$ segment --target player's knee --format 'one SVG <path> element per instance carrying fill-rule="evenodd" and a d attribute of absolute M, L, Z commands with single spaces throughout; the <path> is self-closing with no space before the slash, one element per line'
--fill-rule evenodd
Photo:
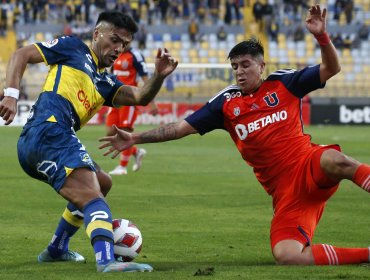
<path fill-rule="evenodd" d="M 336 178 L 342 179 L 345 178 L 350 178 L 352 175 L 358 164 L 358 162 L 349 157 L 342 153 L 337 151 L 328 151 L 323 154 L 323 155 L 321 159 L 321 165 L 323 169 L 324 169 L 326 173 Z"/>
<path fill-rule="evenodd" d="M 292 240 L 283 240 L 276 244 L 273 249 L 273 255 L 277 264 L 282 265 L 308 265 L 313 263 L 311 251 L 304 247 L 300 242 Z"/>
<path fill-rule="evenodd" d="M 97 174 L 98 179 L 101 191 L 104 196 L 106 196 L 112 187 L 112 179 L 110 175 L 102 170 L 100 170 Z"/>
<path fill-rule="evenodd" d="M 277 250 L 279 251 L 274 251 L 273 254 L 277 265 L 290 265 L 297 264 L 296 262 L 297 258 L 296 254 L 292 254 L 292 253 L 285 250 Z"/>

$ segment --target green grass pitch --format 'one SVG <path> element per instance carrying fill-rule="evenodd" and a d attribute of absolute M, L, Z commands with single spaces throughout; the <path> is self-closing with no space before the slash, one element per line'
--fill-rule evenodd
<path fill-rule="evenodd" d="M 51 264 L 38 264 L 36 258 L 49 242 L 66 202 L 47 185 L 28 177 L 19 166 L 16 153 L 16 142 L 21 129 L 14 127 L 0 127 L 1 142 L 0 155 L 0 208 L 0 279 L 164 279 L 268 279 L 370 279 L 370 266 L 359 265 L 334 267 L 288 267 L 275 265 L 269 247 L 269 225 L 272 214 L 271 200 L 254 178 L 251 168 L 244 163 L 226 132 L 216 131 L 202 137 L 195 135 L 172 142 L 143 145 L 148 153 L 139 172 L 113 178 L 114 185 L 108 199 L 114 218 L 128 218 L 138 225 L 143 235 L 143 249 L 136 261 L 150 263 L 155 269 L 154 273 L 112 274 L 96 274 L 94 255 L 85 232 L 82 228 L 71 241 L 70 248 L 78 251 L 88 259 L 86 264 L 55 263 Z M 360 247 L 370 246 L 370 195 L 345 180 L 338 191 L 330 201 L 317 230 L 314 242 L 331 244 L 335 246 Z M 306 132 L 312 135 L 314 142 L 322 144 L 339 143 L 345 153 L 361 161 L 370 163 L 370 126 L 312 126 L 306 128 Z M 103 126 L 91 126 L 83 129 L 78 135 L 94 159 L 106 170 L 114 168 L 118 161 L 102 156 L 97 139 L 106 132 Z M 208 276 L 196 276 L 198 270 L 206 272 L 211 271 Z M 148 129 L 139 126 L 137 130 Z"/>

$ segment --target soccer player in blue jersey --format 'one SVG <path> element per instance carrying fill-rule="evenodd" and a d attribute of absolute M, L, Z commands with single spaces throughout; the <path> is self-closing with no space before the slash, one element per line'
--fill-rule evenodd
<path fill-rule="evenodd" d="M 21 79 L 27 65 L 42 62 L 51 66 L 41 93 L 34 106 L 18 142 L 18 155 L 21 166 L 28 175 L 49 184 L 63 197 L 69 201 L 54 235 L 48 247 L 38 257 L 39 262 L 62 261 L 84 261 L 84 257 L 68 249 L 69 239 L 83 223 L 95 252 L 97 268 L 98 272 L 125 271 L 153 271 L 152 266 L 145 264 L 118 262 L 114 259 L 113 245 L 112 214 L 104 198 L 111 187 L 112 182 L 110 176 L 106 173 L 93 161 L 74 132 L 85 125 L 103 105 L 118 107 L 122 105 L 147 105 L 157 94 L 166 76 L 174 71 L 178 63 L 166 49 L 158 49 L 153 76 L 141 88 L 125 85 L 113 75 L 106 72 L 105 68 L 110 67 L 119 55 L 132 40 L 134 33 L 139 29 L 131 17 L 115 11 L 108 11 L 100 14 L 93 32 L 92 43 L 90 48 L 78 38 L 65 36 L 48 42 L 41 42 L 18 49 L 12 56 L 8 64 L 4 94 L 4 98 L 0 104 L 0 115 L 7 125 L 13 121 L 16 111 Z"/>

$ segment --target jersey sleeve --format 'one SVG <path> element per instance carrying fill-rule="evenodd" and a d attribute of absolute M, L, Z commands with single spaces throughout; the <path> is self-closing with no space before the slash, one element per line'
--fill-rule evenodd
<path fill-rule="evenodd" d="M 109 81 L 107 85 L 105 85 L 111 87 L 110 92 L 103 105 L 105 106 L 114 107 L 118 107 L 113 104 L 113 101 L 116 95 L 117 95 L 120 88 L 120 87 L 124 85 L 124 83 L 119 80 L 116 75 L 110 74 L 108 74 L 107 80 Z"/>
<path fill-rule="evenodd" d="M 43 42 L 38 42 L 34 44 L 37 48 L 43 57 L 44 61 L 47 65 L 59 64 L 67 60 L 71 57 L 71 54 L 81 47 L 82 42 L 78 40 L 74 37 L 64 36 L 51 41 Z"/>
<path fill-rule="evenodd" d="M 133 64 L 137 72 L 140 77 L 147 76 L 148 76 L 148 70 L 144 57 L 140 52 L 136 50 L 132 50 L 133 60 Z"/>
<path fill-rule="evenodd" d="M 200 135 L 203 135 L 213 130 L 218 129 L 225 129 L 224 122 L 224 118 L 222 109 L 223 107 L 223 98 L 219 96 L 216 99 L 212 99 L 208 102 L 202 107 L 186 118 L 185 119 L 191 126 L 197 130 Z"/>
<path fill-rule="evenodd" d="M 283 70 L 279 70 L 271 74 L 266 80 L 280 80 L 291 93 L 300 98 L 304 97 L 306 95 L 310 92 L 325 87 L 325 83 L 322 84 L 320 80 L 320 65 L 316 65 L 314 66 L 306 67 L 299 71 L 294 70 L 290 69 Z"/>

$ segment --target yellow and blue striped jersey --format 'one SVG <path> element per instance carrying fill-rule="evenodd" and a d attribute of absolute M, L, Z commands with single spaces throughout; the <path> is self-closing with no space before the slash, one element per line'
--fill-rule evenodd
<path fill-rule="evenodd" d="M 98 59 L 92 50 L 77 37 L 64 36 L 52 41 L 35 43 L 45 62 L 50 68 L 41 93 L 33 109 L 33 115 L 30 117 L 28 125 L 36 125 L 45 121 L 57 122 L 65 124 L 78 130 L 90 120 L 102 105 L 112 106 L 112 100 L 120 87 L 123 85 L 115 76 L 106 72 L 105 69 L 98 69 Z"/>

